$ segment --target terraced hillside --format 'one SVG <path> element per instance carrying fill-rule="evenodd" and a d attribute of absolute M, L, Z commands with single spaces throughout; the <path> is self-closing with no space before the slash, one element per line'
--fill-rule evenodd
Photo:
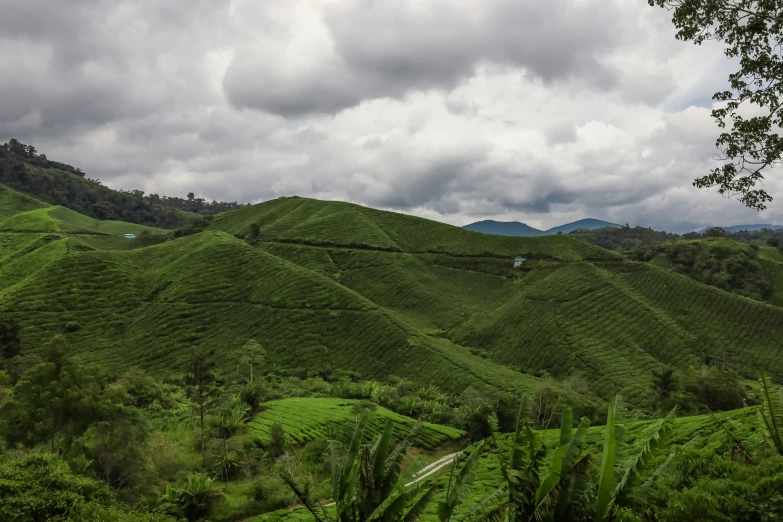
<path fill-rule="evenodd" d="M 319 438 L 327 437 L 333 429 L 352 428 L 356 420 L 356 414 L 353 409 L 354 405 L 360 402 L 356 400 L 329 398 L 288 398 L 263 404 L 265 410 L 256 415 L 249 424 L 251 434 L 264 441 L 269 441 L 271 425 L 280 424 L 286 433 L 297 443 L 302 443 Z M 421 427 L 414 433 L 411 439 L 414 445 L 428 449 L 434 448 L 446 442 L 462 438 L 464 433 L 454 428 L 428 423 L 422 423 Z M 395 436 L 399 438 L 407 436 L 416 424 L 413 419 L 380 407 L 372 413 L 367 433 L 374 436 L 382 432 L 388 419 L 395 421 Z"/>
<path fill-rule="evenodd" d="M 25 209 L 3 220 L 7 223 L 37 221 L 60 232 L 11 231 L 0 234 L 0 312 L 16 316 L 23 325 L 23 344 L 34 350 L 56 333 L 61 333 L 81 356 L 118 368 L 136 364 L 160 373 L 176 372 L 197 345 L 213 351 L 222 368 L 229 370 L 232 353 L 252 337 L 261 342 L 273 364 L 354 370 L 366 378 L 401 376 L 458 393 L 467 386 L 524 393 L 540 385 L 539 379 L 509 368 L 563 375 L 575 370 L 583 373 L 597 392 L 606 397 L 619 391 L 635 405 L 649 404 L 652 374 L 666 365 L 681 367 L 704 364 L 731 350 L 738 370 L 750 376 L 763 369 L 783 379 L 783 309 L 717 290 L 650 264 L 630 262 L 611 252 L 565 236 L 531 238 L 484 235 L 432 221 L 348 204 L 296 198 L 284 198 L 218 215 L 204 232 L 145 248 L 123 251 L 109 248 L 122 237 L 105 235 L 106 247 L 85 243 L 78 231 L 118 231 L 115 225 L 95 224 L 92 229 L 61 210 Z M 45 212 L 55 225 L 40 216 L 28 219 L 26 212 Z M 513 269 L 513 256 L 526 257 L 520 268 Z"/>
<path fill-rule="evenodd" d="M 494 361 L 524 369 L 544 369 L 559 376 L 575 368 L 585 374 L 603 396 L 619 391 L 637 404 L 648 401 L 651 373 L 665 365 L 685 367 L 715 360 L 728 351 L 737 355 L 738 370 L 752 375 L 761 368 L 783 378 L 783 309 L 758 303 L 694 282 L 688 278 L 648 264 L 628 262 L 608 251 L 564 237 L 522 238 L 471 234 L 456 228 L 343 203 L 336 204 L 298 198 L 286 198 L 215 217 L 212 226 L 241 235 L 249 233 L 251 224 L 258 224 L 258 248 L 329 277 L 424 331 L 470 348 Z M 511 254 L 529 258 L 516 273 L 509 264 Z M 313 236 L 319 222 L 326 232 L 319 238 Z M 418 237 L 410 231 L 423 228 Z"/>
<path fill-rule="evenodd" d="M 227 370 L 231 365 L 230 356 L 250 338 L 260 339 L 276 364 L 317 368 L 331 367 L 357 371 L 369 379 L 397 375 L 457 391 L 471 385 L 480 388 L 501 388 L 517 392 L 535 387 L 538 380 L 473 356 L 468 349 L 426 334 L 328 277 L 277 257 L 223 232 L 209 231 L 150 247 L 128 251 L 109 249 L 111 240 L 133 242 L 118 236 L 97 236 L 108 248 L 86 245 L 79 232 L 60 232 L 77 228 L 69 213 L 45 206 L 31 211 L 37 216 L 29 219 L 24 211 L 8 218 L 3 223 L 25 223 L 25 227 L 0 233 L 0 312 L 16 317 L 22 324 L 23 345 L 32 350 L 40 349 L 53 334 L 64 333 L 69 344 L 83 357 L 118 369 L 137 364 L 158 373 L 178 372 L 196 345 L 215 351 L 217 362 Z M 96 225 L 101 231 L 113 226 L 102 221 Z M 125 232 L 129 226 L 123 223 L 116 228 Z"/>

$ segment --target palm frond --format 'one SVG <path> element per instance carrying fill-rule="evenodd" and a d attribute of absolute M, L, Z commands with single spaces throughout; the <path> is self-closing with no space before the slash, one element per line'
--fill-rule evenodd
<path fill-rule="evenodd" d="M 510 467 L 513 469 L 520 469 L 522 465 L 523 451 L 524 444 L 522 430 L 529 416 L 529 400 L 526 396 L 521 403 L 517 418 L 513 448 L 510 463 Z"/>
<path fill-rule="evenodd" d="M 331 476 L 331 489 L 330 494 L 333 499 L 337 499 L 340 494 L 340 487 L 342 475 L 343 461 L 343 446 L 338 440 L 329 440 L 330 452 Z"/>
<path fill-rule="evenodd" d="M 581 450 L 581 445 L 584 439 L 589 421 L 583 418 L 577 433 L 580 437 L 575 444 L 572 436 L 573 428 L 573 416 L 571 407 L 569 406 L 564 409 L 561 423 L 560 438 L 560 442 L 553 455 L 549 469 L 536 492 L 535 501 L 537 505 L 542 504 L 562 478 L 569 470 Z M 564 459 L 569 456 L 568 462 Z"/>
<path fill-rule="evenodd" d="M 554 520 L 560 520 L 566 518 L 566 514 L 572 514 L 576 512 L 585 505 L 584 499 L 588 491 L 592 485 L 588 472 L 592 461 L 592 455 L 588 453 L 584 456 L 574 463 L 569 474 L 567 484 L 560 484 L 561 490 L 559 493 L 554 511 Z"/>
<path fill-rule="evenodd" d="M 393 434 L 395 425 L 393 419 L 388 419 L 385 429 L 372 450 L 372 459 L 373 463 L 372 467 L 373 475 L 373 479 L 376 486 L 380 487 L 384 480 L 386 474 L 387 460 L 389 456 L 389 451 L 394 438 Z"/>
<path fill-rule="evenodd" d="M 383 482 L 390 484 L 396 483 L 399 479 L 402 461 L 409 448 L 412 446 L 413 440 L 422 427 L 420 421 L 411 429 L 403 439 L 396 444 L 387 457 L 383 467 L 383 471 L 384 475 Z"/>
<path fill-rule="evenodd" d="M 576 432 L 570 442 L 562 463 L 562 474 L 569 473 L 575 465 L 580 459 L 579 454 L 580 456 L 588 430 L 590 426 L 590 420 L 584 417 L 581 420 Z"/>
<path fill-rule="evenodd" d="M 337 514 L 337 519 L 343 519 L 347 512 L 352 508 L 354 493 L 356 489 L 361 461 L 360 455 L 361 451 L 361 446 L 369 416 L 369 411 L 365 409 L 357 422 L 348 451 L 342 458 L 341 466 L 338 485 L 332 484 L 333 498 L 336 504 Z M 333 448 L 332 462 L 335 463 L 334 450 Z"/>
<path fill-rule="evenodd" d="M 367 517 L 365 522 L 373 522 L 377 520 L 382 521 L 396 521 L 401 518 L 408 501 L 416 495 L 419 488 L 415 486 L 407 491 L 401 484 L 392 490 L 392 491 Z"/>

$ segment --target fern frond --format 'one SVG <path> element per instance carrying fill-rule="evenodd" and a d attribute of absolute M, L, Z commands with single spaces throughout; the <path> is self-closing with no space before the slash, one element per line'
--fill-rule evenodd
<path fill-rule="evenodd" d="M 632 460 L 630 464 L 622 475 L 615 489 L 613 497 L 615 501 L 623 495 L 627 491 L 631 491 L 641 483 L 641 477 L 645 470 L 649 469 L 655 458 L 659 455 L 661 450 L 665 447 L 666 441 L 671 433 L 673 424 L 676 414 L 676 407 L 662 420 L 644 445 Z"/>
<path fill-rule="evenodd" d="M 680 469 L 683 452 L 692 449 L 700 443 L 702 439 L 698 436 L 693 438 L 685 444 L 673 451 L 661 465 L 652 473 L 648 477 L 637 489 L 633 494 L 633 501 L 641 505 L 648 503 L 654 494 L 654 490 L 656 482 L 664 482 L 670 486 L 681 477 Z"/>

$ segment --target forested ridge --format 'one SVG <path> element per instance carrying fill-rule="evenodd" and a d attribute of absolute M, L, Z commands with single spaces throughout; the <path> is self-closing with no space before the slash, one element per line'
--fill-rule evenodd
<path fill-rule="evenodd" d="M 114 220 L 171 229 L 183 226 L 200 216 L 206 216 L 241 207 L 242 203 L 209 201 L 196 197 L 191 191 L 186 198 L 161 196 L 157 194 L 146 194 L 141 190 L 121 191 L 113 190 L 101 184 L 100 180 L 91 178 L 83 171 L 70 165 L 48 159 L 45 154 L 39 154 L 34 146 L 23 144 L 14 138 L 4 144 L 0 144 L 0 183 L 20 191 L 36 196 L 49 203 L 63 206 L 99 220 Z"/>
<path fill-rule="evenodd" d="M 575 230 L 570 236 L 610 250 L 616 251 L 635 261 L 649 262 L 717 288 L 753 299 L 783 306 L 783 230 L 767 229 L 734 232 L 715 227 L 702 232 L 693 232 L 680 235 L 639 227 L 626 226 L 619 228 L 606 228 L 594 230 Z"/>

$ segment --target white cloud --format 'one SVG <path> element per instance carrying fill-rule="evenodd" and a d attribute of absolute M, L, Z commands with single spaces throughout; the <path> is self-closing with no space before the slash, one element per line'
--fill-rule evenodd
<path fill-rule="evenodd" d="M 461 225 L 480 218 L 517 219 L 542 228 L 589 216 L 634 224 L 683 228 L 737 222 L 783 222 L 778 205 L 761 214 L 691 186 L 693 178 L 708 171 L 718 130 L 709 115 L 709 101 L 733 67 L 715 44 L 696 47 L 676 40 L 666 11 L 624 0 L 559 0 L 522 3 L 510 0 L 399 0 L 384 2 L 365 0 L 195 0 L 185 9 L 175 0 L 112 1 L 0 0 L 0 69 L 11 74 L 0 75 L 0 141 L 18 136 L 52 158 L 73 163 L 112 186 L 180 196 L 191 190 L 210 199 L 257 201 L 289 194 L 345 200 L 408 212 Z M 783 183 L 770 174 L 765 189 L 783 199 Z"/>

